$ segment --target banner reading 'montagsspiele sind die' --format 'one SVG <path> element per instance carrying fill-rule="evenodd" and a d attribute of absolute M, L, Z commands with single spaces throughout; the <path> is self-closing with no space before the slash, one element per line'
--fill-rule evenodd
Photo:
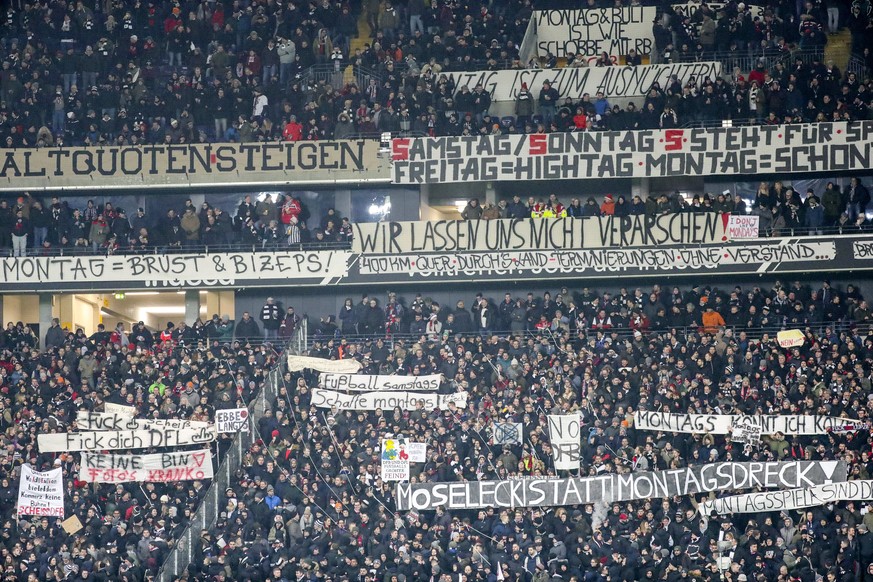
<path fill-rule="evenodd" d="M 582 505 L 599 501 L 610 503 L 615 502 L 689 495 L 705 492 L 761 487 L 768 488 L 800 488 L 845 481 L 847 477 L 847 467 L 844 461 L 795 461 L 791 462 L 715 463 L 680 469 L 565 479 L 528 479 L 513 481 L 488 481 L 400 484 L 396 490 L 398 510 L 430 510 L 443 505 L 446 509 L 466 509 L 486 507 L 520 507 Z"/>
<path fill-rule="evenodd" d="M 860 480 L 833 483 L 817 486 L 731 496 L 702 502 L 697 509 L 701 515 L 740 513 L 753 513 L 799 509 L 818 506 L 838 501 L 859 500 L 873 500 L 873 480 Z"/>

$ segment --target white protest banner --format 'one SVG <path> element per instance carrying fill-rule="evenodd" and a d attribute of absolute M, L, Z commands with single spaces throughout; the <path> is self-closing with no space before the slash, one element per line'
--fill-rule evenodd
<path fill-rule="evenodd" d="M 281 281 L 326 282 L 346 274 L 350 253 L 343 251 L 287 251 L 248 253 L 212 253 L 167 255 L 163 254 L 125 255 L 24 257 L 7 257 L 0 259 L 0 286 L 19 289 L 26 285 L 52 284 L 52 289 L 82 289 L 111 286 L 125 289 L 167 287 L 220 287 L 238 284 L 276 284 Z"/>
<path fill-rule="evenodd" d="M 392 183 L 399 184 L 622 178 L 662 177 L 812 172 L 860 171 L 873 166 L 873 121 L 785 125 L 651 130 L 562 132 L 548 134 L 426 137 L 392 139 Z"/>
<path fill-rule="evenodd" d="M 287 363 L 289 371 L 299 371 L 307 368 L 322 372 L 329 372 L 349 374 L 357 372 L 361 367 L 361 363 L 354 359 L 332 360 L 322 358 L 306 356 L 289 355 L 287 359 Z"/>
<path fill-rule="evenodd" d="M 721 62 L 696 62 L 657 65 L 623 66 L 547 69 L 502 70 L 465 72 L 461 71 L 443 72 L 458 89 L 466 85 L 472 90 L 477 85 L 482 85 L 493 101 L 515 101 L 523 83 L 527 85 L 534 99 L 538 99 L 544 82 L 548 81 L 563 99 L 569 97 L 576 101 L 581 100 L 586 93 L 593 97 L 600 91 L 608 98 L 646 96 L 656 82 L 664 90 L 674 74 L 684 88 L 693 79 L 698 85 L 704 80 L 714 81 L 722 74 Z"/>
<path fill-rule="evenodd" d="M 493 425 L 493 440 L 495 445 L 516 444 L 521 444 L 523 440 L 523 427 L 522 423 L 506 422 L 495 422 Z"/>
<path fill-rule="evenodd" d="M 355 223 L 353 245 L 355 252 L 366 254 L 389 254 L 451 252 L 476 252 L 581 249 L 627 247 L 656 247 L 670 245 L 692 245 L 719 243 L 727 240 L 727 223 L 729 215 L 720 213 L 678 213 L 653 216 L 564 218 L 414 221 L 400 222 Z"/>
<path fill-rule="evenodd" d="M 701 245 L 680 245 L 665 247 L 608 248 L 575 250 L 479 251 L 360 255 L 357 265 L 361 275 L 383 277 L 389 275 L 426 279 L 457 278 L 476 276 L 515 278 L 519 277 L 540 278 L 546 275 L 566 274 L 578 277 L 584 275 L 636 274 L 647 276 L 654 273 L 681 272 L 690 270 L 709 271 L 763 272 L 780 267 L 803 271 L 814 267 L 821 268 L 839 258 L 834 241 L 793 239 L 791 244 L 783 244 L 788 239 L 772 238 L 743 244 Z M 873 257 L 873 243 L 869 243 L 870 252 Z M 491 245 L 503 244 L 493 241 Z"/>
<path fill-rule="evenodd" d="M 685 3 L 672 4 L 671 6 L 676 14 L 679 18 L 689 17 L 693 17 L 695 13 L 702 7 L 700 2 L 689 1 Z M 746 4 L 746 10 L 754 17 L 758 17 L 763 18 L 766 9 L 762 6 L 752 5 Z M 727 4 L 723 2 L 706 2 L 706 5 L 716 13 L 716 19 L 720 16 L 720 12 L 724 11 Z"/>
<path fill-rule="evenodd" d="M 134 406 L 130 406 L 108 402 L 104 402 L 104 409 L 106 413 L 130 416 L 135 416 L 136 412 L 136 408 Z"/>
<path fill-rule="evenodd" d="M 398 485 L 396 492 L 398 510 L 431 510 L 443 505 L 446 509 L 469 509 L 485 507 L 516 507 L 581 505 L 598 502 L 610 503 L 655 498 L 692 495 L 705 492 L 761 487 L 768 488 L 799 488 L 845 481 L 847 477 L 847 464 L 843 461 L 794 461 L 788 462 L 714 463 L 679 469 L 621 474 L 606 474 L 594 477 L 555 479 L 546 478 L 498 481 L 442 482 Z"/>
<path fill-rule="evenodd" d="M 837 417 L 798 415 L 755 415 L 751 416 L 739 415 L 678 414 L 643 411 L 636 411 L 634 415 L 634 429 L 686 433 L 730 434 L 733 425 L 738 422 L 755 424 L 761 427 L 761 434 L 774 434 L 778 432 L 794 435 L 821 435 L 833 431 L 845 431 L 847 427 L 854 427 L 863 425 L 862 421 Z"/>
<path fill-rule="evenodd" d="M 704 501 L 698 507 L 699 514 L 708 516 L 714 514 L 723 515 L 733 513 L 752 513 L 793 510 L 823 505 L 839 501 L 862 500 L 873 500 L 873 480 L 855 480 L 803 488 L 789 489 L 777 491 L 745 494 Z"/>
<path fill-rule="evenodd" d="M 210 423 L 203 421 L 194 421 L 171 419 L 136 419 L 124 414 L 81 411 L 77 413 L 76 423 L 79 430 L 115 431 L 124 430 L 134 430 L 141 429 L 145 430 L 154 429 L 162 430 L 167 429 L 183 429 L 187 428 L 203 430 L 210 428 Z"/>
<path fill-rule="evenodd" d="M 216 429 L 218 433 L 224 433 L 249 432 L 249 412 L 247 408 L 228 409 L 216 410 Z"/>
<path fill-rule="evenodd" d="M 805 340 L 805 336 L 801 330 L 797 329 L 793 329 L 789 330 L 784 330 L 777 332 L 777 341 L 782 348 L 790 348 L 802 346 Z"/>
<path fill-rule="evenodd" d="M 106 483 L 145 482 L 171 482 L 185 480 L 213 479 L 213 464 L 210 450 L 191 451 L 140 455 L 98 454 L 83 452 L 81 458 L 80 480 L 87 482 Z"/>
<path fill-rule="evenodd" d="M 37 472 L 28 464 L 23 464 L 21 468 L 21 472 L 18 495 L 17 510 L 19 516 L 47 516 L 64 517 L 64 500 L 63 477 L 62 469 L 58 468 L 43 472 Z"/>
<path fill-rule="evenodd" d="M 408 481 L 410 476 L 410 459 L 406 447 L 406 439 L 389 439 L 381 440 L 381 477 L 383 481 Z"/>
<path fill-rule="evenodd" d="M 748 239 L 756 239 L 759 235 L 759 223 L 760 217 L 756 215 L 730 215 L 727 228 L 728 232 L 728 237 L 731 240 Z"/>
<path fill-rule="evenodd" d="M 216 440 L 216 430 L 211 424 L 208 428 L 198 429 L 191 428 L 181 429 L 144 429 L 117 431 L 85 431 L 38 435 L 38 446 L 41 453 L 79 451 L 124 450 L 141 449 L 155 447 L 169 447 L 207 443 Z"/>
<path fill-rule="evenodd" d="M 549 435 L 556 470 L 579 470 L 581 461 L 581 448 L 580 417 L 577 413 L 567 415 L 547 415 Z"/>
<path fill-rule="evenodd" d="M 320 378 L 321 387 L 331 390 L 364 391 L 393 390 L 418 391 L 437 391 L 442 383 L 440 374 L 418 376 L 374 375 L 352 374 L 321 373 Z"/>
<path fill-rule="evenodd" d="M 536 24 L 537 44 L 537 52 L 540 57 L 550 53 L 558 57 L 567 57 L 581 53 L 591 60 L 606 52 L 614 62 L 618 62 L 619 58 L 628 54 L 632 48 L 638 55 L 649 55 L 653 49 L 654 37 L 652 23 L 658 14 L 655 6 L 631 6 L 577 10 L 553 10 L 535 11 L 533 17 Z"/>
<path fill-rule="evenodd" d="M 748 417 L 740 417 L 733 422 L 731 429 L 731 441 L 741 443 L 750 446 L 755 446 L 760 445 L 762 433 L 762 426 L 756 423 Z"/>
<path fill-rule="evenodd" d="M 313 388 L 311 404 L 320 408 L 330 408 L 335 407 L 341 410 L 382 410 L 398 408 L 402 410 L 422 410 L 445 409 L 453 405 L 459 408 L 466 408 L 467 400 L 467 393 L 461 392 L 450 394 L 437 394 L 406 392 L 392 392 L 388 391 L 378 392 L 349 394 Z"/>
<path fill-rule="evenodd" d="M 378 141 L 369 139 L 354 140 L 280 141 L 242 143 L 102 145 L 84 145 L 47 148 L 11 148 L 4 150 L 0 167 L 0 191 L 48 190 L 89 191 L 99 188 L 130 189 L 139 194 L 150 188 L 213 188 L 220 185 L 238 187 L 244 184 L 268 190 L 275 185 L 311 183 L 335 184 L 347 181 L 374 181 L 381 177 L 380 166 L 376 161 L 379 145 Z"/>
<path fill-rule="evenodd" d="M 409 456 L 409 462 L 424 463 L 427 459 L 427 444 L 422 442 L 414 442 L 406 441 L 406 450 Z"/>

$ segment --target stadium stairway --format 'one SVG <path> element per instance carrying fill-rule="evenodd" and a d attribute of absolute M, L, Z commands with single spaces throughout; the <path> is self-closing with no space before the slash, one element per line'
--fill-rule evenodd
<path fill-rule="evenodd" d="M 828 60 L 833 59 L 834 63 L 841 71 L 845 71 L 851 55 L 851 34 L 847 28 L 843 28 L 838 33 L 828 36 L 828 42 L 825 48 L 825 64 Z"/>
<path fill-rule="evenodd" d="M 363 50 L 365 44 L 371 42 L 370 29 L 367 20 L 367 3 L 372 2 L 377 2 L 380 0 L 364 0 L 357 23 L 358 25 L 357 34 L 354 38 L 350 39 L 349 46 L 349 58 L 358 49 Z M 349 65 L 345 68 L 343 80 L 346 85 L 355 81 L 355 77 L 353 71 L 353 67 Z"/>

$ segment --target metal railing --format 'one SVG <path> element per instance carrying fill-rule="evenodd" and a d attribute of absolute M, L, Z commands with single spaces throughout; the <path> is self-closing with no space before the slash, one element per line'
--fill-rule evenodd
<path fill-rule="evenodd" d="M 854 73 L 859 81 L 862 82 L 866 80 L 869 75 L 869 69 L 864 57 L 855 53 L 852 53 L 849 58 L 846 68 L 846 73 Z"/>
<path fill-rule="evenodd" d="M 758 341 L 766 335 L 770 339 L 774 339 L 779 331 L 798 328 L 803 331 L 810 330 L 817 336 L 830 332 L 839 334 L 849 329 L 854 322 L 845 320 L 803 326 L 783 325 L 773 325 L 752 327 L 738 326 L 724 326 L 718 329 L 732 333 L 734 338 L 738 338 L 739 332 L 745 332 L 747 339 Z M 557 340 L 562 336 L 562 332 L 549 330 L 524 329 L 515 331 L 493 330 L 486 333 L 474 332 L 452 333 L 449 338 L 443 339 L 442 334 L 436 342 L 467 340 L 494 335 L 505 337 L 511 335 L 517 337 Z M 381 338 L 392 351 L 398 342 L 402 341 L 407 347 L 422 340 L 428 334 L 414 334 L 407 332 L 396 332 L 392 333 L 342 335 L 350 343 L 373 343 Z M 570 340 L 578 342 L 598 341 L 604 338 L 614 336 L 618 340 L 632 339 L 636 330 L 629 327 L 614 327 L 607 329 L 595 329 L 587 327 L 576 329 L 570 336 Z M 674 334 L 685 337 L 691 334 L 699 334 L 705 329 L 702 325 L 671 326 L 641 330 L 645 339 L 656 337 L 666 338 Z M 325 341 L 325 338 L 310 336 L 305 347 L 306 351 L 317 341 Z"/>
<path fill-rule="evenodd" d="M 346 64 L 330 64 L 326 63 L 313 65 L 304 71 L 301 81 L 305 88 L 311 89 L 328 84 L 338 90 L 345 86 L 346 73 L 348 70 L 353 82 L 361 89 L 369 86 L 371 80 L 375 80 L 378 87 L 382 86 L 382 76 L 377 71 L 364 67 Z"/>
<path fill-rule="evenodd" d="M 305 349 L 308 324 L 305 317 L 280 355 L 277 365 L 270 370 L 260 390 L 248 405 L 249 419 L 248 431 L 232 434 L 229 448 L 216 461 L 219 465 L 214 478 L 199 506 L 185 530 L 173 543 L 167 556 L 158 573 L 157 580 L 161 582 L 171 582 L 179 577 L 187 568 L 189 564 L 195 563 L 199 551 L 202 531 L 211 529 L 224 509 L 221 505 L 227 488 L 237 483 L 237 472 L 247 451 L 261 437 L 258 433 L 258 421 L 264 416 L 264 412 L 277 397 L 285 365 L 285 356 L 290 353 L 300 353 Z M 220 455 L 223 442 L 219 441 L 218 450 Z"/>
<path fill-rule="evenodd" d="M 27 257 L 106 256 L 134 256 L 180 254 L 258 253 L 323 250 L 348 250 L 352 248 L 352 241 L 345 242 L 329 242 L 298 244 L 281 243 L 276 245 L 268 245 L 243 243 L 219 245 L 192 245 L 181 247 L 154 246 L 147 249 L 117 249 L 110 253 L 104 248 L 94 250 L 90 247 L 53 247 L 45 249 L 28 249 Z M 813 236 L 862 234 L 873 233 L 873 225 L 865 225 L 861 228 L 850 225 L 843 226 L 824 226 L 813 229 L 807 227 L 781 228 L 778 236 Z M 685 123 L 684 128 L 719 127 L 721 122 L 709 122 L 702 121 Z M 0 248 L 0 258 L 13 257 L 11 248 Z M 775 235 L 762 229 L 760 239 Z"/>
<path fill-rule="evenodd" d="M 54 247 L 35 249 L 31 248 L 27 249 L 28 257 L 61 256 L 111 256 L 120 255 L 124 256 L 145 255 L 190 254 L 243 253 L 324 250 L 345 250 L 351 247 L 351 242 L 331 242 L 312 242 L 304 244 L 293 244 L 281 243 L 277 244 L 243 243 L 212 245 L 188 245 L 179 247 L 159 245 L 152 246 L 145 249 L 117 248 L 110 252 L 105 248 L 101 247 L 95 250 L 90 246 L 62 247 Z M 12 257 L 12 249 L 3 247 L 0 251 L 0 257 Z"/>

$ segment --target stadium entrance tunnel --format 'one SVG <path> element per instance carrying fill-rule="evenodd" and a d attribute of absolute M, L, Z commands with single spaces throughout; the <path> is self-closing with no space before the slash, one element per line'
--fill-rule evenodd
<path fill-rule="evenodd" d="M 39 293 L 37 288 L 35 293 L 21 294 L 4 294 L 0 303 L 3 324 L 21 322 L 31 330 L 41 346 L 45 345 L 46 333 L 56 318 L 62 330 L 76 333 L 80 329 L 89 337 L 100 330 L 100 324 L 110 333 L 120 322 L 127 332 L 138 322 L 143 322 L 150 331 L 160 331 L 166 329 L 169 321 L 177 325 L 183 321 L 192 326 L 199 317 L 204 324 L 215 315 L 235 318 L 235 294 L 233 290 L 143 291 L 127 291 L 84 293 Z"/>

